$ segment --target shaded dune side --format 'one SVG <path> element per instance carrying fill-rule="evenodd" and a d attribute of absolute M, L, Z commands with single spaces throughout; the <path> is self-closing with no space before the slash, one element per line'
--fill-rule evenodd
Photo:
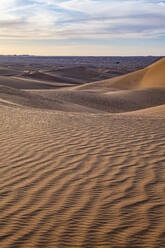
<path fill-rule="evenodd" d="M 23 75 L 21 76 L 26 77 L 34 79 L 41 80 L 49 82 L 49 81 L 52 82 L 62 83 L 69 84 L 79 84 L 79 82 L 78 82 L 74 79 L 69 78 L 56 75 L 53 75 L 49 73 L 37 71 L 33 72 L 29 72 L 21 74 Z"/>
<path fill-rule="evenodd" d="M 55 74 L 58 74 L 65 77 L 72 78 L 76 79 L 77 80 L 82 83 L 86 83 L 94 81 L 98 81 L 99 80 L 108 78 L 108 73 L 105 72 L 107 71 L 102 69 L 96 68 L 92 68 L 85 66 L 74 66 L 74 67 L 59 69 L 54 71 Z"/>
<path fill-rule="evenodd" d="M 159 89 L 146 89 L 142 90 L 120 91 L 107 92 L 89 91 L 69 90 L 65 90 L 53 91 L 55 90 L 47 91 L 37 91 L 34 93 L 39 95 L 44 96 L 48 99 L 53 100 L 58 99 L 61 101 L 63 101 L 81 106 L 83 106 L 97 110 L 112 113 L 116 113 L 133 111 L 141 109 L 148 108 L 165 104 L 165 90 Z"/>
<path fill-rule="evenodd" d="M 163 116 L 159 119 L 142 119 L 138 117 L 133 118 L 120 116 L 66 114 L 58 112 L 49 113 L 38 111 L 14 110 L 5 107 L 0 109 L 1 116 L 0 121 L 1 130 L 0 137 L 1 141 L 0 182 L 0 192 L 1 196 L 0 207 L 1 216 L 0 235 L 0 243 L 2 248 L 20 248 L 25 247 L 34 248 L 38 247 L 57 248 L 98 248 L 102 247 L 109 248 L 147 248 L 165 248 L 165 213 L 165 169 L 164 165 L 165 157 L 165 145 L 164 141 L 165 127 L 163 123 Z"/>
<path fill-rule="evenodd" d="M 9 106 L 10 105 L 21 108 L 37 108 L 43 110 L 55 110 L 67 112 L 80 112 L 95 113 L 102 112 L 98 110 L 90 107 L 82 106 L 81 106 L 75 103 L 69 103 L 68 101 L 62 100 L 57 98 L 51 99 L 45 95 L 43 90 L 42 89 L 43 96 L 39 95 L 32 91 L 32 92 L 25 91 L 20 89 L 11 88 L 11 87 L 0 86 L 0 104 L 3 105 Z"/>
<path fill-rule="evenodd" d="M 0 76 L 0 85 L 1 85 L 18 89 L 50 89 L 54 89 L 58 88 L 63 87 L 73 86 L 73 84 L 66 83 L 65 80 L 64 80 L 60 82 L 59 81 L 55 82 L 50 82 L 50 81 L 45 79 L 45 80 L 34 79 L 19 77 L 10 77 Z"/>
<path fill-rule="evenodd" d="M 62 102 L 55 100 L 51 102 L 50 99 L 48 100 L 45 98 L 41 96 L 39 96 L 29 92 L 26 92 L 22 90 L 4 86 L 0 86 L 0 93 L 1 103 L 5 103 L 5 101 L 11 104 L 15 104 L 23 107 L 23 106 L 40 108 L 50 109 L 55 109 L 59 110 L 62 105 Z"/>
<path fill-rule="evenodd" d="M 142 70 L 141 70 L 118 77 L 101 81 L 95 83 L 87 84 L 84 86 L 79 86 L 76 88 L 80 90 L 100 88 L 100 90 L 105 88 L 106 89 L 120 89 L 125 90 L 149 88 L 154 88 L 165 87 L 165 58 L 163 58 L 151 65 Z"/>
<path fill-rule="evenodd" d="M 18 70 L 16 70 L 7 66 L 0 66 L 0 76 L 9 76 L 16 75 L 20 74 L 20 71 Z"/>
<path fill-rule="evenodd" d="M 0 76 L 0 85 L 14 88 L 19 89 L 50 89 L 54 87 L 54 86 L 48 83 L 35 80 L 30 80 L 18 77 L 10 77 Z"/>
<path fill-rule="evenodd" d="M 128 113 L 129 112 L 121 113 L 124 115 L 137 115 L 143 117 L 143 116 L 147 117 L 147 116 L 151 117 L 155 116 L 153 117 L 159 117 L 164 115 L 165 117 L 165 104 L 162 105 L 153 107 L 152 107 L 144 109 L 136 110 L 137 111 L 132 111 Z"/>

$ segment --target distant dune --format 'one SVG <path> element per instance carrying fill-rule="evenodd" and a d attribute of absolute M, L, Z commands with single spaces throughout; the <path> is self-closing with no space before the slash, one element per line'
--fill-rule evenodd
<path fill-rule="evenodd" d="M 85 83 L 95 81 L 97 80 L 98 81 L 102 79 L 105 79 L 109 77 L 110 73 L 108 74 L 106 69 L 94 68 L 90 67 L 90 68 L 86 66 L 73 66 L 75 67 L 66 68 L 58 70 L 55 71 L 56 74 L 58 75 L 58 74 L 64 77 L 69 77 L 67 78 L 73 79 L 73 78 L 78 80 L 78 82 L 83 83 Z"/>
<path fill-rule="evenodd" d="M 47 76 L 45 72 L 35 73 L 26 78 L 22 76 L 0 76 L 0 179 L 0 247 L 5 248 L 165 248 L 165 86 L 165 58 L 146 68 L 146 69 L 108 80 L 77 86 L 66 87 L 64 82 L 54 82 L 54 78 Z"/>
<path fill-rule="evenodd" d="M 0 76 L 11 76 L 18 75 L 20 72 L 16 70 L 9 67 L 4 66 L 0 66 Z"/>
<path fill-rule="evenodd" d="M 99 88 L 100 90 L 103 88 L 108 89 L 112 88 L 116 89 L 120 89 L 124 90 L 124 89 L 128 90 L 135 89 L 150 88 L 165 87 L 165 58 L 162 58 L 162 59 L 151 65 L 145 68 L 145 69 L 130 73 L 125 75 L 110 79 L 90 84 L 86 84 L 85 86 L 80 86 L 77 88 L 82 89 L 88 89 Z"/>
<path fill-rule="evenodd" d="M 49 82 L 50 80 L 50 82 L 70 84 L 74 84 L 76 82 L 73 78 L 73 80 L 68 78 L 57 76 L 59 75 L 52 75 L 48 73 L 38 71 L 30 72 L 32 71 L 23 73 L 23 75 L 22 76 L 34 79 L 41 80 Z"/>
<path fill-rule="evenodd" d="M 63 80 L 64 81 L 60 82 L 58 80 L 54 82 L 49 81 L 51 80 L 46 79 L 46 80 L 38 78 L 27 78 L 20 76 L 14 76 L 8 77 L 0 76 L 0 85 L 2 85 L 18 89 L 29 89 L 33 90 L 38 89 L 50 89 L 54 88 L 54 89 L 58 88 L 63 87 L 73 86 L 74 84 L 67 83 Z"/>

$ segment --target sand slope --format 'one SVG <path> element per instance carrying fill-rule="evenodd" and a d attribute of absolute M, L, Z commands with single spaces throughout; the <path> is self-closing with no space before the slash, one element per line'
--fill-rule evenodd
<path fill-rule="evenodd" d="M 37 71 L 33 71 L 35 72 L 29 72 L 25 73 L 24 72 L 22 76 L 34 79 L 41 80 L 49 82 L 61 83 L 70 84 L 75 84 L 76 82 L 76 80 L 64 77 L 63 77 L 56 75 L 52 75 L 49 73 Z"/>
<path fill-rule="evenodd" d="M 158 84 L 156 88 L 147 88 L 143 86 L 137 90 L 118 90 L 112 91 L 105 88 L 99 91 L 97 87 L 89 90 L 75 87 L 59 90 L 33 89 L 33 84 L 26 90 L 26 84 L 18 89 L 17 80 L 15 81 L 17 88 L 8 87 L 1 84 L 0 89 L 0 158 L 0 247 L 5 248 L 165 248 L 165 242 L 165 99 L 165 91 L 162 87 L 163 79 L 160 75 L 162 68 L 158 75 Z M 148 68 L 145 75 L 148 80 L 147 72 L 154 79 L 154 66 L 160 67 L 156 64 Z M 29 84 L 30 79 L 23 82 Z"/>
<path fill-rule="evenodd" d="M 0 76 L 7 76 L 18 75 L 20 72 L 11 68 L 9 67 L 11 66 L 0 66 Z"/>
<path fill-rule="evenodd" d="M 99 80 L 108 78 L 108 75 L 110 75 L 110 71 L 109 74 L 106 69 L 97 68 L 93 67 L 95 68 L 90 67 L 90 68 L 86 66 L 73 66 L 75 67 L 66 68 L 55 70 L 55 75 L 60 75 L 64 77 L 70 78 L 71 79 L 75 79 L 79 82 L 84 83 L 95 81 L 99 81 Z"/>
<path fill-rule="evenodd" d="M 84 86 L 80 86 L 76 88 L 83 90 L 88 89 L 94 89 L 99 88 L 101 91 L 101 88 L 110 89 L 120 89 L 124 90 L 125 89 L 130 90 L 135 89 L 150 88 L 161 87 L 165 87 L 165 58 L 161 59 L 155 63 L 145 68 L 145 69 L 130 73 L 125 75 L 102 81 L 97 82 L 95 83 L 87 84 Z"/>
<path fill-rule="evenodd" d="M 150 88 L 153 87 L 165 87 L 165 58 L 162 59 L 153 64 L 148 67 L 147 68 L 143 78 L 141 81 L 141 83 L 140 87 Z"/>
<path fill-rule="evenodd" d="M 165 104 L 165 90 L 159 89 L 140 90 L 126 91 L 106 91 L 102 92 L 96 91 L 92 91 L 72 90 L 66 89 L 57 91 L 53 90 L 49 91 L 35 91 L 35 94 L 42 96 L 44 96 L 52 101 L 58 99 L 58 100 L 67 102 L 70 104 L 77 104 L 80 106 L 84 106 L 90 108 L 94 110 L 102 111 L 110 113 L 117 113 L 133 111 L 137 110 L 142 109 L 148 108 Z"/>
<path fill-rule="evenodd" d="M 34 91 L 30 91 L 30 92 L 22 90 L 4 86 L 0 86 L 0 101 L 1 105 L 11 105 L 17 107 L 25 109 L 27 108 L 32 109 L 30 108 L 35 108 L 43 110 L 54 110 L 68 112 L 85 112 L 94 113 L 103 112 L 96 109 L 96 110 L 90 107 L 81 106 L 75 103 L 71 103 L 67 101 L 56 98 L 57 99 L 51 99 L 46 96 L 46 94 L 40 95 L 42 94 L 36 94 L 36 92 Z"/>

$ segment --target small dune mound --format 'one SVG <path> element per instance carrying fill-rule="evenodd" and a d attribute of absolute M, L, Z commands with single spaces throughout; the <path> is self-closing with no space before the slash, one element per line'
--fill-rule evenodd
<path fill-rule="evenodd" d="M 21 77 L 15 76 L 8 77 L 4 76 L 0 76 L 0 84 L 1 86 L 5 86 L 14 88 L 19 89 L 24 89 L 28 90 L 37 89 L 43 89 L 41 90 L 47 89 L 58 88 L 64 86 L 64 84 L 61 85 L 61 83 L 54 83 L 37 79 L 33 78 L 35 79 Z M 66 87 L 66 84 L 65 85 Z"/>
<path fill-rule="evenodd" d="M 57 73 L 57 74 L 68 78 L 76 79 L 79 81 L 77 82 L 86 83 L 94 81 L 98 81 L 103 79 L 107 79 L 108 77 L 108 73 L 107 75 L 104 71 L 97 68 L 91 68 L 84 66 L 78 66 L 76 67 L 66 68 L 54 71 Z"/>
<path fill-rule="evenodd" d="M 101 81 L 90 84 L 86 84 L 85 86 L 81 86 L 77 87 L 77 89 L 82 90 L 98 89 L 102 90 L 106 89 L 115 89 L 128 90 L 137 89 L 150 88 L 154 88 L 165 87 L 165 58 L 162 58 L 162 59 L 144 69 L 134 72 L 121 76 L 114 78 Z"/>
<path fill-rule="evenodd" d="M 9 68 L 11 67 L 5 66 L 0 66 L 0 76 L 9 76 L 18 75 L 19 73 L 19 71 Z"/>
<path fill-rule="evenodd" d="M 23 76 L 36 79 L 40 79 L 46 81 L 44 80 L 51 81 L 55 81 L 55 78 L 54 77 L 44 73 L 37 71 L 31 72 L 33 71 L 29 71 L 29 72 L 24 73 Z"/>
<path fill-rule="evenodd" d="M 34 71 L 30 71 L 28 72 L 24 72 L 22 76 L 34 79 L 46 81 L 52 82 L 65 83 L 72 83 L 70 84 L 74 83 L 73 80 L 64 78 L 54 75 L 49 74 L 44 72 L 36 71 L 32 72 Z"/>
<path fill-rule="evenodd" d="M 17 89 L 10 87 L 0 85 L 0 103 L 1 107 L 3 105 L 11 107 L 15 107 L 23 109 L 28 108 L 28 109 L 33 108 L 34 110 L 34 108 L 42 110 L 47 110 L 45 111 L 51 110 L 67 112 L 79 112 L 94 113 L 103 112 L 88 106 L 84 106 L 79 104 L 75 102 L 67 101 L 67 99 L 61 99 L 60 97 L 52 98 L 47 95 L 45 90 L 40 91 L 44 93 L 42 94 L 38 94 L 37 91 L 25 91 L 21 89 Z"/>
<path fill-rule="evenodd" d="M 22 89 L 16 89 L 11 87 L 3 86 L 0 85 L 0 96 L 1 102 L 5 103 L 6 102 L 10 102 L 10 104 L 16 105 L 22 107 L 28 107 L 46 109 L 55 109 L 60 110 L 61 108 L 61 102 L 56 100 L 52 101 L 49 100 L 42 96 L 39 96 L 33 93 L 21 90 Z"/>
<path fill-rule="evenodd" d="M 49 89 L 54 88 L 54 85 L 42 81 L 32 80 L 27 79 L 19 77 L 10 77 L 0 76 L 0 86 L 13 87 L 11 88 L 20 89 Z"/>

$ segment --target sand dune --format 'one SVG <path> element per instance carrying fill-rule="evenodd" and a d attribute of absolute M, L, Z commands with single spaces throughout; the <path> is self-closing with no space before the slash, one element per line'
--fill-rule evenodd
<path fill-rule="evenodd" d="M 21 72 L 19 71 L 18 71 L 6 66 L 0 66 L 0 76 L 10 76 L 17 75 Z"/>
<path fill-rule="evenodd" d="M 101 91 L 101 88 L 110 89 L 120 89 L 124 90 L 125 89 L 130 90 L 135 89 L 150 88 L 165 87 L 165 58 L 161 59 L 155 63 L 145 68 L 145 69 L 134 72 L 121 76 L 106 80 L 94 83 L 83 85 L 85 86 L 79 86 L 76 88 L 83 90 L 88 89 L 94 89 L 99 88 Z"/>
<path fill-rule="evenodd" d="M 165 248 L 165 123 L 165 94 L 163 74 L 164 60 L 162 60 L 144 70 L 142 79 L 141 71 L 131 75 L 135 78 L 140 80 L 132 83 L 136 85 L 135 89 L 126 79 L 127 86 L 117 90 L 119 84 L 116 78 L 117 85 L 115 90 L 109 87 L 109 79 L 104 86 L 97 86 L 103 83 L 92 84 L 92 88 L 88 89 L 89 85 L 85 87 L 74 87 L 62 89 L 45 89 L 46 81 L 41 82 L 36 80 L 4 77 L 0 77 L 0 158 L 0 247 L 5 248 L 119 248 Z M 154 83 L 157 76 L 157 87 Z M 37 88 L 34 84 L 39 84 Z"/>
<path fill-rule="evenodd" d="M 64 99 L 63 100 L 59 98 L 53 99 L 52 99 L 45 94 L 41 95 L 42 94 L 36 94 L 36 91 L 30 91 L 30 92 L 22 90 L 4 86 L 0 86 L 0 101 L 1 105 L 10 105 L 21 108 L 27 108 L 32 109 L 30 108 L 35 108 L 43 110 L 54 110 L 68 112 L 81 112 L 94 113 L 103 112 L 100 110 L 94 109 L 91 107 L 81 106 L 75 103 L 70 103 Z"/>
<path fill-rule="evenodd" d="M 165 58 L 162 59 L 153 64 L 148 67 L 147 66 L 146 73 L 144 75 L 143 80 L 142 78 L 140 87 L 148 88 L 155 87 L 165 87 Z"/>
<path fill-rule="evenodd" d="M 25 73 L 24 72 L 22 76 L 30 78 L 35 79 L 41 80 L 49 82 L 49 81 L 52 82 L 69 84 L 73 84 L 77 83 L 78 84 L 78 82 L 76 82 L 76 80 L 64 77 L 61 77 L 57 75 L 52 75 L 49 73 L 37 71 L 33 71 L 35 72 L 29 72 Z"/>
<path fill-rule="evenodd" d="M 4 86 L 0 86 L 0 97 L 1 101 L 7 101 L 14 104 L 17 104 L 23 107 L 24 106 L 34 107 L 37 108 L 54 109 L 54 106 L 52 106 L 51 101 L 47 101 L 47 99 L 41 96 L 36 95 L 32 93 L 26 92 L 22 90 Z M 59 101 L 53 101 L 54 105 L 56 105 L 56 106 L 57 111 L 60 103 Z"/>
<path fill-rule="evenodd" d="M 90 68 L 86 66 L 76 66 L 72 67 L 55 70 L 55 74 L 58 75 L 72 79 L 76 79 L 77 81 L 81 83 L 85 83 L 95 81 L 99 81 L 99 80 L 108 78 L 110 74 L 110 72 L 108 73 L 106 69 L 100 68 Z"/>
<path fill-rule="evenodd" d="M 80 106 L 83 106 L 91 108 L 94 110 L 102 111 L 112 113 L 116 113 L 133 111 L 141 109 L 148 108 L 165 104 L 165 90 L 159 89 L 154 89 L 156 90 L 150 89 L 139 90 L 125 91 L 108 91 L 101 92 L 95 91 L 69 90 L 61 90 L 57 91 L 53 90 L 49 91 L 35 91 L 35 94 L 46 97 L 52 101 L 56 99 L 70 103 L 77 104 Z"/>
<path fill-rule="evenodd" d="M 30 79 L 22 77 L 8 77 L 0 76 L 0 85 L 1 85 L 18 89 L 50 89 L 54 88 L 66 87 L 71 86 L 67 83 L 57 82 L 51 83 L 53 82 L 49 82 L 49 80 L 45 81 L 41 80 Z"/>

